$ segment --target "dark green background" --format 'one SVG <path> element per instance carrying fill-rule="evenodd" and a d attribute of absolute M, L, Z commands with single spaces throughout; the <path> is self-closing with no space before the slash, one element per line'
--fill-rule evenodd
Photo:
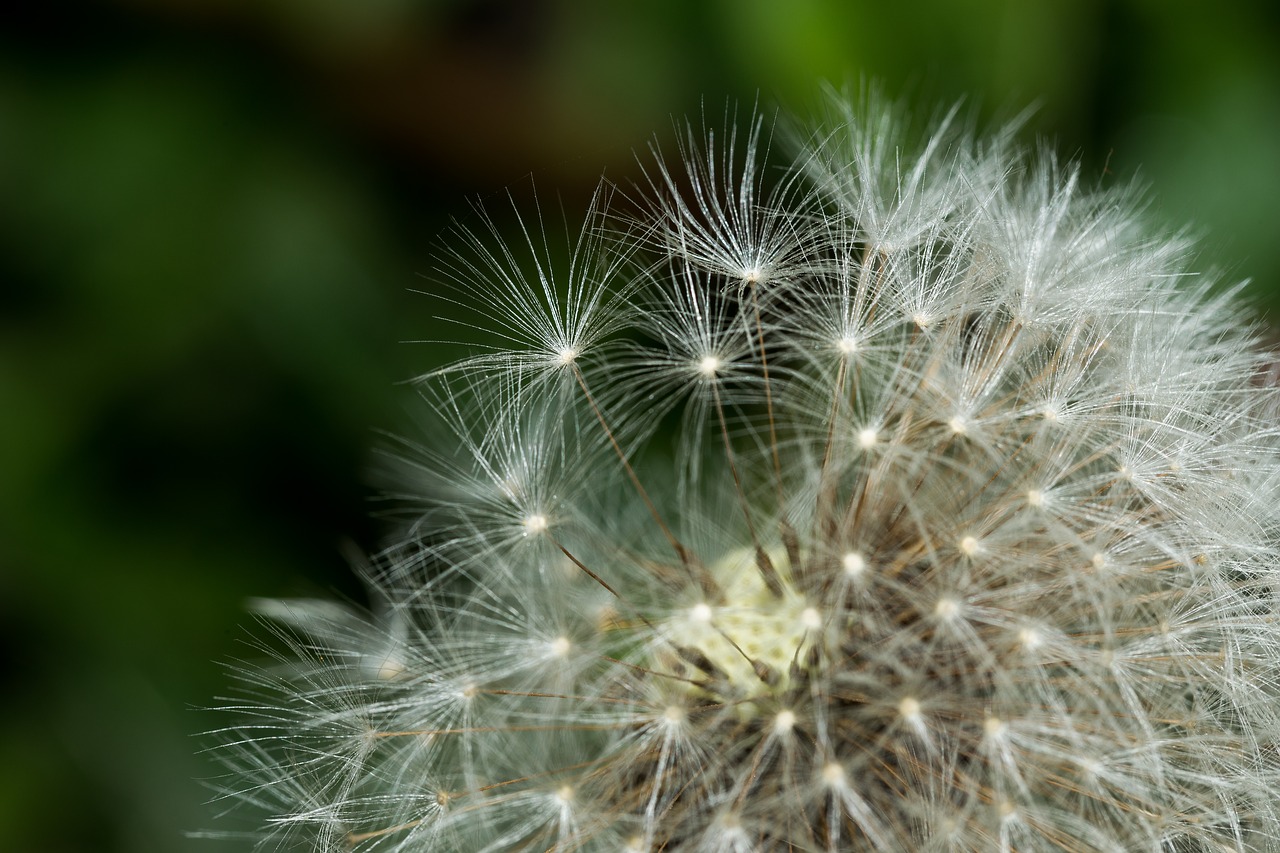
<path fill-rule="evenodd" d="M 532 173 L 544 205 L 579 209 L 601 171 L 622 182 L 637 174 L 631 150 L 703 101 L 716 123 L 727 100 L 815 104 L 818 81 L 875 78 L 928 106 L 964 95 L 986 115 L 1040 103 L 1026 137 L 1047 136 L 1081 159 L 1091 182 L 1144 178 L 1157 189 L 1152 216 L 1204 232 L 1202 262 L 1255 281 L 1247 295 L 1260 310 L 1280 317 L 1280 71 L 1275 3 L 1065 0 L 1061 2 L 763 2 L 411 2 L 407 0 L 122 0 L 92 4 L 36 2 L 0 13 L 0 648 L 6 694 L 0 706 L 0 849 L 17 852 L 243 850 L 182 835 L 211 824 L 196 733 L 215 723 L 203 711 L 227 682 L 217 663 L 243 654 L 249 595 L 361 594 L 349 577 L 343 550 L 377 545 L 366 482 L 376 428 L 405 429 L 410 391 L 398 382 L 439 362 L 441 348 L 398 342 L 450 334 L 432 320 L 429 274 L 438 233 L 476 197 L 497 200 Z"/>

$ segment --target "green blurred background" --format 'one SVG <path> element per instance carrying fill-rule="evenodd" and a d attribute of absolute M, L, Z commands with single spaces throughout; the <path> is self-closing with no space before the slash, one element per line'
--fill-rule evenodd
<path fill-rule="evenodd" d="M 183 834 L 212 824 L 197 733 L 217 722 L 202 711 L 227 683 L 218 662 L 246 654 L 244 600 L 253 595 L 359 595 L 343 553 L 379 543 L 366 476 L 378 428 L 401 429 L 411 392 L 397 382 L 434 365 L 440 351 L 399 341 L 444 336 L 425 297 L 437 235 L 476 198 L 498 200 L 532 174 L 545 205 L 558 194 L 568 210 L 580 209 L 601 171 L 623 183 L 638 173 L 631 151 L 703 102 L 715 122 L 727 99 L 814 105 L 819 80 L 877 79 L 927 106 L 965 96 L 987 116 L 1039 102 L 1027 135 L 1053 138 L 1102 183 L 1140 176 L 1158 189 L 1151 213 L 1167 223 L 1192 223 L 1206 235 L 1201 262 L 1255 282 L 1247 293 L 1261 314 L 1280 317 L 1280 64 L 1275 3 L 1068 0 L 884 3 L 651 0 L 642 4 L 525 0 L 118 0 L 98 3 L 36 2 L 0 13 L 0 657 L 7 700 L 0 704 L 0 848 L 12 852 L 246 850 L 245 844 L 191 840 Z"/>

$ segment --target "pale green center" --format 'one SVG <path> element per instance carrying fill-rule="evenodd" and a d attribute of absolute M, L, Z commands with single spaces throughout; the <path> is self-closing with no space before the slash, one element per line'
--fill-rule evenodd
<path fill-rule="evenodd" d="M 781 595 L 774 595 L 765 583 L 751 550 L 743 549 L 728 554 L 708 567 L 724 596 L 721 600 L 699 602 L 674 614 L 666 624 L 669 637 L 676 645 L 699 652 L 724 675 L 731 693 L 742 695 L 777 694 L 788 688 L 792 663 L 803 664 L 802 658 L 817 637 L 823 623 L 822 614 L 794 589 L 785 553 L 771 553 L 770 557 L 781 580 Z M 771 674 L 769 683 L 762 679 L 757 664 L 763 664 Z"/>

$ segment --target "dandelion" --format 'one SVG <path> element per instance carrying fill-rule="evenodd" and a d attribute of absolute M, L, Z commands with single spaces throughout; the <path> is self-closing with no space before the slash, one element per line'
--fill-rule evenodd
<path fill-rule="evenodd" d="M 427 449 L 406 445 L 397 494 L 408 520 L 367 574 L 380 606 L 373 615 L 315 601 L 263 605 L 286 651 L 273 667 L 249 668 L 219 755 L 227 762 L 226 802 L 266 811 L 261 847 L 326 851 L 1087 851 L 1189 853 L 1280 850 L 1280 491 L 1280 430 L 1250 329 L 1231 299 L 1185 277 L 1185 241 L 1144 233 L 1134 192 L 1086 189 L 1076 168 L 1014 146 L 1010 129 L 982 138 L 952 109 L 914 139 L 899 108 L 871 97 L 859 108 L 835 94 L 829 124 L 800 135 L 794 165 L 769 188 L 763 123 L 683 137 L 677 162 L 655 157 L 637 191 L 599 194 L 563 268 L 531 227 L 520 250 L 466 231 L 444 274 L 506 343 L 421 379 L 439 422 Z"/>

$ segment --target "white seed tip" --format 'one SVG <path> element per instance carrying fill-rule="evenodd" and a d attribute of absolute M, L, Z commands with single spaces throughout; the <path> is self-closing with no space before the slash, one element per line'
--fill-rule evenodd
<path fill-rule="evenodd" d="M 1039 632 L 1031 628 L 1023 628 L 1018 635 L 1019 642 L 1023 648 L 1029 651 L 1040 647 L 1043 643 L 1043 638 Z"/>
<path fill-rule="evenodd" d="M 912 316 L 912 320 L 917 327 L 922 330 L 926 328 L 933 323 L 933 318 L 927 314 L 923 313 L 917 313 Z"/>
<path fill-rule="evenodd" d="M 918 700 L 912 697 L 906 697 L 899 702 L 898 710 L 900 715 L 904 718 L 913 722 L 919 720 L 921 713 L 921 706 Z"/>
<path fill-rule="evenodd" d="M 987 735 L 994 738 L 1003 735 L 1007 728 L 1005 723 L 997 717 L 987 717 L 984 723 L 984 730 Z"/>
<path fill-rule="evenodd" d="M 971 535 L 962 538 L 959 543 L 959 548 L 962 553 L 968 556 L 971 556 L 977 553 L 980 547 L 979 540 L 975 537 Z"/>
<path fill-rule="evenodd" d="M 1059 412 L 1056 406 L 1049 404 L 1042 407 L 1041 414 L 1044 420 L 1051 422 L 1057 422 L 1059 418 Z"/>
<path fill-rule="evenodd" d="M 951 619 L 955 617 L 959 614 L 961 607 L 960 603 L 953 598 L 945 597 L 937 601 L 934 609 L 935 615 L 943 619 Z"/>
<path fill-rule="evenodd" d="M 966 420 L 960 416 L 955 416 L 947 424 L 954 434 L 958 435 L 962 435 L 966 434 L 968 425 Z"/>
<path fill-rule="evenodd" d="M 382 661 L 377 670 L 377 677 L 381 680 L 393 680 L 405 673 L 406 669 L 405 665 L 399 660 L 392 657 L 388 657 Z"/>
<path fill-rule="evenodd" d="M 579 350 L 574 347 L 564 347 L 556 353 L 555 363 L 560 366 L 569 366 L 575 362 L 579 354 Z"/>
<path fill-rule="evenodd" d="M 568 638 L 563 636 L 555 639 L 549 645 L 551 653 L 556 657 L 564 657 L 570 651 L 571 643 Z"/>
<path fill-rule="evenodd" d="M 555 797 L 560 805 L 566 805 L 572 802 L 574 798 L 574 789 L 570 786 L 564 785 L 557 790 Z"/>
<path fill-rule="evenodd" d="M 705 355 L 697 364 L 697 371 L 704 376 L 708 378 L 715 377 L 721 366 L 721 360 L 714 355 Z"/>
<path fill-rule="evenodd" d="M 1093 554 L 1091 561 L 1092 566 L 1096 569 L 1101 569 L 1105 567 L 1108 561 L 1105 553 L 1098 551 Z"/>
<path fill-rule="evenodd" d="M 872 428 L 867 428 L 862 430 L 858 434 L 858 444 L 863 449 L 869 449 L 877 443 L 878 437 L 878 431 Z"/>
<path fill-rule="evenodd" d="M 763 283 L 766 278 L 765 273 L 758 267 L 752 267 L 743 270 L 742 279 L 746 283 Z"/>
<path fill-rule="evenodd" d="M 857 339 L 850 335 L 846 335 L 837 340 L 835 346 L 838 351 L 846 355 L 851 355 L 857 352 L 859 348 L 859 344 Z"/>
<path fill-rule="evenodd" d="M 800 613 L 800 621 L 802 626 L 810 630 L 819 628 L 822 624 L 822 620 L 821 615 L 817 609 L 812 607 L 807 607 Z"/>
<path fill-rule="evenodd" d="M 1016 812 L 1016 807 L 1010 800 L 1002 800 L 997 807 L 1001 818 L 1007 819 L 1013 816 Z"/>
<path fill-rule="evenodd" d="M 666 708 L 663 715 L 663 719 L 668 723 L 674 725 L 683 722 L 686 716 L 685 709 L 679 706 L 673 705 Z"/>
<path fill-rule="evenodd" d="M 822 771 L 822 777 L 824 782 L 830 786 L 843 786 L 845 779 L 845 772 L 843 767 L 838 763 L 833 762 L 826 765 Z"/>
<path fill-rule="evenodd" d="M 1089 776 L 1094 777 L 1098 775 L 1102 770 L 1102 766 L 1101 762 L 1093 758 L 1085 758 L 1077 760 L 1082 771 Z"/>
<path fill-rule="evenodd" d="M 1037 489 L 1030 489 L 1026 495 L 1026 499 L 1029 506 L 1036 507 L 1042 507 L 1044 502 L 1044 496 L 1042 491 Z"/>
<path fill-rule="evenodd" d="M 789 732 L 794 728 L 796 721 L 796 716 L 794 712 L 789 710 L 783 710 L 776 715 L 774 725 L 775 732 L 779 734 L 784 734 Z"/>
<path fill-rule="evenodd" d="M 532 535 L 544 532 L 548 529 L 549 525 L 548 519 L 543 514 L 534 514 L 525 518 L 522 523 L 524 530 L 524 536 Z"/>
<path fill-rule="evenodd" d="M 712 610 L 710 606 L 705 603 L 699 603 L 690 609 L 689 615 L 694 622 L 707 623 L 711 621 L 712 617 Z"/>
<path fill-rule="evenodd" d="M 856 577 L 862 574 L 866 568 L 866 563 L 864 558 L 860 553 L 854 552 L 848 552 L 843 556 L 842 561 L 844 572 L 851 577 Z"/>

